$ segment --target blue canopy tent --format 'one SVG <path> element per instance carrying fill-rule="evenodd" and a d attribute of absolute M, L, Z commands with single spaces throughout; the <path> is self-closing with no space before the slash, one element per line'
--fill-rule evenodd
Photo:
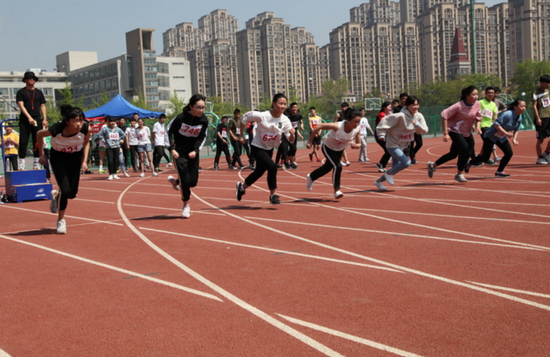
<path fill-rule="evenodd" d="M 108 116 L 119 118 L 131 118 L 135 112 L 138 114 L 140 118 L 157 117 L 157 118 L 163 113 L 148 110 L 137 107 L 133 105 L 123 98 L 121 95 L 117 94 L 112 100 L 100 107 L 85 112 L 86 118 L 92 123 L 92 131 L 98 131 L 105 117 Z"/>

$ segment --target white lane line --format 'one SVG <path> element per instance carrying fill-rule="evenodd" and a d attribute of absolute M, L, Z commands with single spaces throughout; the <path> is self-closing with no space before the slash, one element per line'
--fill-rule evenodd
<path fill-rule="evenodd" d="M 0 234 L 0 238 L 30 246 L 73 259 L 90 264 L 116 271 L 128 275 L 133 276 L 180 290 L 197 295 L 218 301 L 223 302 L 221 299 L 214 295 L 206 293 L 169 282 L 131 271 L 126 269 L 120 268 L 107 264 L 99 262 L 78 256 L 47 247 L 3 235 Z"/>
<path fill-rule="evenodd" d="M 405 351 L 386 345 L 362 338 L 356 336 L 332 329 L 287 316 L 280 314 L 276 314 L 286 320 L 293 323 L 316 330 L 322 332 L 368 346 L 374 348 L 400 356 L 407 357 L 422 357 L 416 354 Z"/>
<path fill-rule="evenodd" d="M 547 207 L 549 203 L 543 203 L 539 204 L 533 203 L 522 203 L 514 202 L 512 203 L 508 201 L 506 202 L 499 202 L 483 201 L 461 200 L 459 200 L 453 199 L 453 202 L 458 203 L 463 202 L 467 203 L 471 203 L 473 202 L 486 204 L 497 205 L 518 206 L 536 206 Z M 446 199 L 427 198 L 428 200 L 436 202 L 439 201 L 445 201 Z"/>
<path fill-rule="evenodd" d="M 539 297 L 548 298 L 550 298 L 550 294 L 545 294 L 527 291 L 510 288 L 486 284 L 475 282 L 467 281 L 470 283 L 489 288 L 506 291 L 518 293 L 528 295 Z"/>
<path fill-rule="evenodd" d="M 519 246 L 512 242 L 509 244 L 501 244 L 485 242 L 466 240 L 457 239 L 442 237 L 431 236 L 407 233 L 403 233 L 357 228 L 327 225 L 294 221 L 276 219 L 275 223 L 285 223 L 297 225 L 304 225 L 316 227 L 321 227 L 340 230 L 347 230 L 374 233 L 395 236 L 404 236 L 421 238 L 456 242 L 474 244 L 495 246 L 519 249 L 523 249 L 539 251 L 545 251 L 540 249 L 529 247 Z M 265 221 L 273 222 L 273 219 L 248 216 L 246 216 L 247 219 Z"/>
<path fill-rule="evenodd" d="M 4 351 L 0 349 L 0 357 L 12 357 Z"/>
<path fill-rule="evenodd" d="M 122 205 L 122 198 L 129 189 L 133 187 L 135 183 L 131 183 L 120 195 L 117 201 L 117 206 L 119 213 L 129 228 L 144 242 L 160 255 L 191 276 L 238 306 L 293 337 L 324 354 L 331 357 L 338 357 L 342 355 L 317 341 L 302 333 L 274 318 L 266 313 L 242 300 L 228 291 L 222 288 L 204 277 L 173 257 L 156 245 L 137 229 L 125 215 Z"/>
<path fill-rule="evenodd" d="M 138 229 L 144 230 L 151 231 L 159 233 L 175 235 L 218 243 L 222 243 L 227 245 L 231 245 L 255 249 L 268 251 L 278 253 L 283 253 L 286 255 L 294 255 L 309 258 L 320 260 L 364 267 L 383 270 L 399 273 L 403 273 L 403 271 L 384 267 L 342 260 L 318 256 L 295 252 L 283 251 L 279 249 L 268 248 L 264 247 L 245 244 L 203 237 L 176 232 L 160 230 L 142 227 Z"/>
<path fill-rule="evenodd" d="M 84 217 L 80 217 L 69 215 L 65 215 L 65 217 L 69 218 L 82 220 L 96 223 L 107 224 L 115 225 L 119 226 L 123 226 L 123 224 L 110 221 L 108 221 L 92 219 Z M 11 210 L 15 209 L 24 211 L 29 212 L 37 213 L 41 214 L 45 214 L 53 217 L 57 217 L 57 215 L 55 215 L 50 212 L 35 210 L 28 209 L 11 205 L 0 205 L 0 209 L 4 207 L 9 208 L 5 206 L 9 206 L 10 211 Z"/>
<path fill-rule="evenodd" d="M 389 218 L 357 211 L 335 206 L 330 206 L 316 202 L 308 202 L 312 205 L 324 208 L 341 211 L 347 214 L 351 213 L 372 218 L 379 220 L 391 222 L 400 225 L 407 225 L 432 230 L 477 238 L 493 241 L 523 246 L 545 250 L 550 250 L 550 247 L 542 246 L 519 242 L 514 242 L 470 233 L 455 231 L 438 227 L 431 226 Z M 279 195 L 294 200 L 298 199 L 287 195 L 281 194 Z M 405 197 L 399 196 L 398 199 L 409 199 L 417 201 L 423 201 Z M 261 188 L 259 189 L 266 190 Z"/>
<path fill-rule="evenodd" d="M 145 209 L 152 209 L 165 210 L 172 211 L 181 212 L 181 208 L 172 208 L 164 207 L 152 206 L 148 206 L 136 204 L 124 204 L 124 206 L 135 207 L 137 207 Z M 197 213 L 214 215 L 219 216 L 225 216 L 224 214 L 215 212 L 205 211 L 193 211 L 193 213 Z M 140 217 L 130 218 L 133 220 L 149 217 L 147 216 L 145 217 Z"/>

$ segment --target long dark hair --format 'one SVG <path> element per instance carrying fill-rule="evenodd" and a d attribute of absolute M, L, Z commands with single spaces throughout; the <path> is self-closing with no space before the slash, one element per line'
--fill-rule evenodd
<path fill-rule="evenodd" d="M 515 110 L 515 106 L 516 108 L 520 103 L 521 102 L 526 102 L 522 99 L 515 99 L 513 102 L 508 104 L 507 106 L 507 110 Z"/>
<path fill-rule="evenodd" d="M 63 121 L 67 122 L 71 119 L 78 117 L 82 117 L 84 119 L 86 118 L 84 113 L 82 109 L 78 107 L 74 107 L 65 104 L 60 106 L 60 112 L 63 117 Z"/>
<path fill-rule="evenodd" d="M 391 102 L 389 101 L 385 101 L 382 105 L 380 111 L 381 112 L 383 112 L 386 107 L 391 106 Z"/>
<path fill-rule="evenodd" d="M 465 101 L 468 95 L 470 95 L 474 90 L 478 90 L 476 89 L 478 88 L 472 85 L 473 86 L 469 86 L 463 89 L 462 88 L 461 94 L 461 98 L 459 98 L 463 101 Z"/>
<path fill-rule="evenodd" d="M 202 100 L 202 101 L 206 102 L 206 97 L 200 94 L 195 94 L 190 98 L 189 102 L 185 108 L 184 106 L 184 110 L 187 109 L 188 111 L 190 110 L 192 106 L 194 106 L 197 102 Z"/>

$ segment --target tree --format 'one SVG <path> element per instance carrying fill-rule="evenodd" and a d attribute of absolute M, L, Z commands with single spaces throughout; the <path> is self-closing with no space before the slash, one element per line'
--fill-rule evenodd
<path fill-rule="evenodd" d="M 530 93 L 537 87 L 539 78 L 544 74 L 550 74 L 550 62 L 546 60 L 540 61 L 534 61 L 530 59 L 525 60 L 515 64 L 514 76 L 510 80 L 512 92 L 511 94 L 515 97 L 520 97 L 522 93 Z"/>
<path fill-rule="evenodd" d="M 131 102 L 131 104 L 140 108 L 148 110 L 153 110 L 152 106 L 146 101 L 143 91 L 139 88 L 135 88 L 138 94 L 136 99 L 135 95 Z"/>
<path fill-rule="evenodd" d="M 322 98 L 321 100 L 323 104 L 322 108 L 324 113 L 334 113 L 337 109 L 339 102 L 340 104 L 344 95 L 349 89 L 349 83 L 348 79 L 344 77 L 340 77 L 340 78 L 336 80 L 330 79 L 323 83 L 321 87 L 322 89 Z"/>
<path fill-rule="evenodd" d="M 99 107 L 109 102 L 109 99 L 105 90 L 103 90 L 100 94 L 99 101 L 93 100 L 94 104 L 94 107 Z"/>
<path fill-rule="evenodd" d="M 182 112 L 185 105 L 186 105 L 185 100 L 185 98 L 180 98 L 177 94 L 176 90 L 174 90 L 173 94 L 170 98 L 170 102 L 167 109 L 167 114 L 170 115 L 175 116 L 181 112 Z"/>

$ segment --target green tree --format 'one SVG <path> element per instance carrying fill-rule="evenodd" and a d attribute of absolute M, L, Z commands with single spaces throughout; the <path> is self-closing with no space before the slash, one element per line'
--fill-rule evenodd
<path fill-rule="evenodd" d="M 321 87 L 322 89 L 322 113 L 333 113 L 337 110 L 339 102 L 341 102 L 344 95 L 349 89 L 349 81 L 346 77 L 341 77 L 336 80 L 330 79 L 323 83 Z"/>
<path fill-rule="evenodd" d="M 59 90 L 61 97 L 60 105 L 68 105 L 75 106 L 75 102 L 72 91 L 71 86 L 71 84 L 67 81 L 65 82 L 65 86 L 63 89 Z"/>
<path fill-rule="evenodd" d="M 176 90 L 174 90 L 174 91 L 170 98 L 170 102 L 167 109 L 167 114 L 173 116 L 175 116 L 183 111 L 184 106 L 186 105 L 185 98 L 180 98 L 177 94 Z"/>
<path fill-rule="evenodd" d="M 546 60 L 540 61 L 534 61 L 530 59 L 525 60 L 515 64 L 514 76 L 510 79 L 511 87 L 511 94 L 515 97 L 520 97 L 523 92 L 530 93 L 537 87 L 539 78 L 544 74 L 550 74 L 550 62 Z"/>
<path fill-rule="evenodd" d="M 102 106 L 110 101 L 105 90 L 103 90 L 100 94 L 99 101 L 93 100 L 94 106 L 94 107 L 98 107 Z"/>
<path fill-rule="evenodd" d="M 153 110 L 152 106 L 146 101 L 145 96 L 143 92 L 140 88 L 137 88 L 136 91 L 138 93 L 137 98 L 135 97 L 132 99 L 131 104 L 140 108 L 148 110 Z"/>

